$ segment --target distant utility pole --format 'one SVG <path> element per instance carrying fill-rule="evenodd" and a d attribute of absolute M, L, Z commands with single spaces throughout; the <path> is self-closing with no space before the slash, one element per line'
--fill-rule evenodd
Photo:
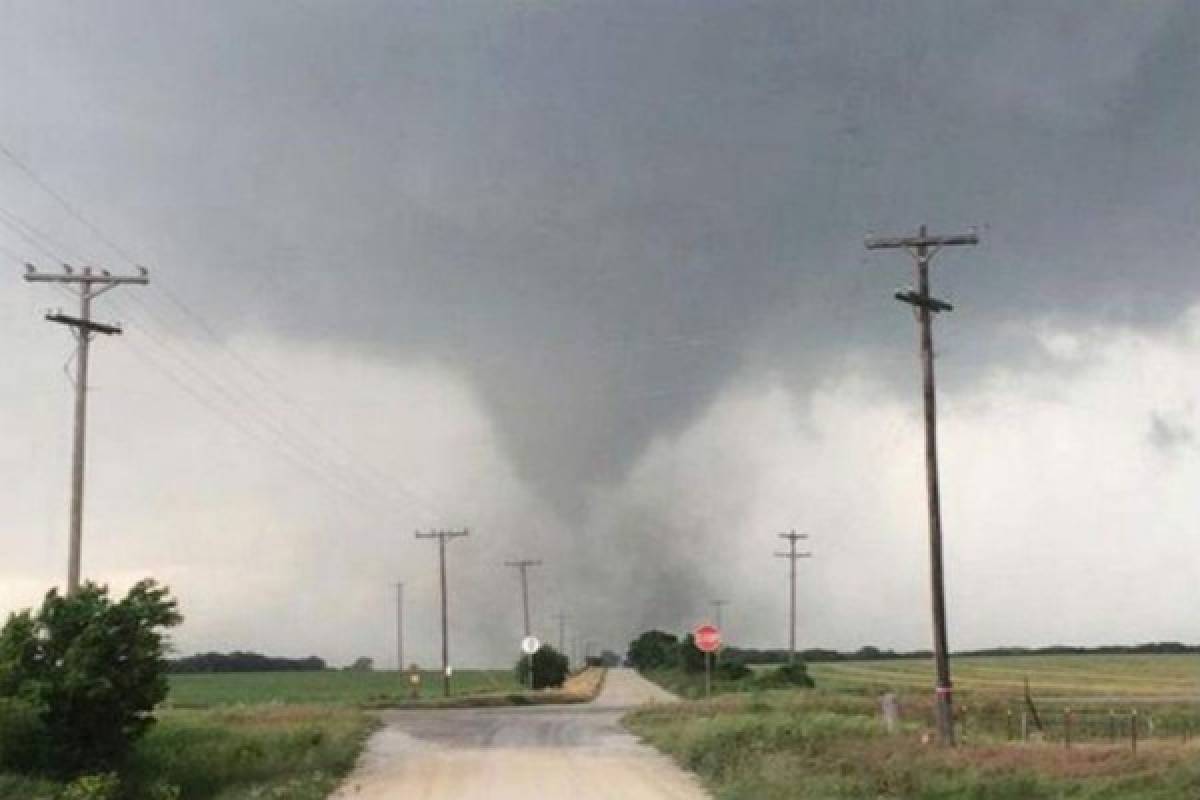
<path fill-rule="evenodd" d="M 114 336 L 123 332 L 119 326 L 94 322 L 91 317 L 92 300 L 121 284 L 148 284 L 148 271 L 140 266 L 138 275 L 114 276 L 106 270 L 94 270 L 90 267 L 83 267 L 78 271 L 64 264 L 62 273 L 41 273 L 32 264 L 26 264 L 25 280 L 31 282 L 52 282 L 72 285 L 76 290 L 80 303 L 78 316 L 74 317 L 59 313 L 46 314 L 48 320 L 68 326 L 72 329 L 77 342 L 75 385 L 74 429 L 72 467 L 67 594 L 75 594 L 80 584 L 86 425 L 86 399 L 88 376 L 89 343 L 95 332 Z"/>
<path fill-rule="evenodd" d="M 728 600 L 715 599 L 710 602 L 714 608 L 715 624 L 718 630 L 721 631 L 721 645 L 718 650 L 713 656 L 714 661 L 719 661 L 721 651 L 725 646 L 726 640 L 722 623 L 722 607 L 729 604 Z"/>
<path fill-rule="evenodd" d="M 403 607 L 403 596 L 404 582 L 396 582 L 397 596 L 397 670 L 401 673 L 404 669 L 404 640 Z"/>
<path fill-rule="evenodd" d="M 414 535 L 419 539 L 437 539 L 439 548 L 440 585 L 441 603 L 442 659 L 443 692 L 445 697 L 450 695 L 450 687 L 448 633 L 447 587 L 445 550 L 447 539 L 467 536 L 470 532 L 466 529 L 461 530 L 440 530 L 423 533 L 418 531 Z"/>
<path fill-rule="evenodd" d="M 790 606 L 789 629 L 789 651 L 788 664 L 795 664 L 796 602 L 796 559 L 812 557 L 810 552 L 798 553 L 796 549 L 797 541 L 801 539 L 808 539 L 808 534 L 797 534 L 794 530 L 790 532 L 777 534 L 781 538 L 788 539 L 790 546 L 789 551 L 784 553 L 776 552 L 774 557 L 790 559 Z"/>
<path fill-rule="evenodd" d="M 531 627 L 529 607 L 527 576 L 527 571 L 529 567 L 538 566 L 542 564 L 541 560 L 524 559 L 516 561 L 505 561 L 505 566 L 513 567 L 519 569 L 521 577 L 524 629 L 524 636 L 531 636 Z"/>
<path fill-rule="evenodd" d="M 919 325 L 920 354 L 923 374 L 923 394 L 925 425 L 925 444 L 934 636 L 934 652 L 937 681 L 935 706 L 939 740 L 942 744 L 952 746 L 955 742 L 951 681 L 949 667 L 944 593 L 940 504 L 937 457 L 936 410 L 932 334 L 932 314 L 952 310 L 951 304 L 931 296 L 929 290 L 929 262 L 943 247 L 976 245 L 979 239 L 974 232 L 947 236 L 930 236 L 923 224 L 915 237 L 867 237 L 865 244 L 868 249 L 905 249 L 915 261 L 917 287 L 895 291 L 895 298 L 914 307 Z"/>
<path fill-rule="evenodd" d="M 729 601 L 717 599 L 718 600 L 712 600 L 711 603 L 714 609 L 716 627 L 720 630 L 722 627 L 722 607 L 729 604 Z"/>
<path fill-rule="evenodd" d="M 566 648 L 566 638 L 565 633 L 568 616 L 561 612 L 554 616 L 558 622 L 559 628 L 559 651 L 564 656 L 568 656 Z"/>

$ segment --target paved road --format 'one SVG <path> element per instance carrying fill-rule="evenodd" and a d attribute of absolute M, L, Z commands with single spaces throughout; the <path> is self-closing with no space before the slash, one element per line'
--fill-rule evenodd
<path fill-rule="evenodd" d="M 373 737 L 360 764 L 334 798 L 346 800 L 709 800 L 697 782 L 668 760 L 623 730 L 618 718 L 630 707 L 650 702 L 670 702 L 676 698 L 627 669 L 610 669 L 602 692 L 594 703 L 570 706 L 385 712 L 385 727 Z"/>

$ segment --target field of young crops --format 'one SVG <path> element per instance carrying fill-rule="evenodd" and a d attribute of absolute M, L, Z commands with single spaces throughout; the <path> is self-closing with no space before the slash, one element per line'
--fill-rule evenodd
<path fill-rule="evenodd" d="M 1026 677 L 1034 695 L 1041 698 L 1124 698 L 1144 700 L 1178 701 L 1191 698 L 1200 699 L 1200 655 L 1049 655 L 1003 657 L 956 657 L 951 660 L 952 677 L 957 692 L 1021 695 Z M 933 685 L 933 666 L 931 660 L 888 660 L 809 664 L 809 673 L 822 689 L 858 691 L 908 691 L 926 689 Z"/>
<path fill-rule="evenodd" d="M 166 704 L 178 708 L 209 708 L 239 704 L 246 705 L 267 703 L 372 707 L 409 701 L 411 691 L 407 673 L 401 674 L 391 671 L 356 672 L 328 670 L 327 671 L 194 674 L 179 674 L 170 676 L 171 690 Z M 520 690 L 511 670 L 462 670 L 454 674 L 451 685 L 454 695 L 498 693 Z M 443 691 L 440 672 L 421 673 L 420 694 L 422 699 L 440 697 Z"/>

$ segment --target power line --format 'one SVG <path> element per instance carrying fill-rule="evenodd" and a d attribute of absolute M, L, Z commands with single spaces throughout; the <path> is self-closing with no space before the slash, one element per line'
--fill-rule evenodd
<path fill-rule="evenodd" d="M 6 146 L 0 141 L 0 153 L 16 166 L 33 182 L 55 200 L 75 219 L 82 224 L 115 252 L 131 265 L 135 265 L 136 260 L 87 218 L 71 203 L 67 199 L 39 177 L 30 167 Z"/>
<path fill-rule="evenodd" d="M 338 443 L 309 415 L 309 430 L 317 430 L 326 436 L 326 445 L 318 445 L 302 431 L 281 421 L 276 404 L 261 402 L 240 383 L 224 381 L 235 386 L 250 404 L 260 406 L 259 425 L 271 431 L 271 435 L 280 440 L 281 446 L 296 449 L 296 441 L 304 442 L 317 457 L 341 472 L 355 472 L 354 483 L 370 485 L 383 496 L 395 490 L 417 503 L 428 516 L 432 516 L 428 499 L 396 482 L 394 476 L 386 476 L 361 461 Z M 12 151 L 0 142 L 0 152 L 32 180 L 35 184 L 58 202 L 69 214 L 132 265 L 134 260 L 131 254 L 110 237 Z M 234 351 L 204 319 L 166 287 L 162 287 L 163 296 L 217 344 L 222 352 L 261 383 L 283 397 L 294 410 L 297 405 L 276 389 L 271 381 L 247 359 Z M 41 251 L 58 261 L 58 247 L 51 238 L 12 212 L 5 212 L 11 219 L 7 226 Z M 220 379 L 214 379 L 193 361 L 186 366 L 195 373 L 206 375 L 206 380 L 239 411 L 240 402 L 228 398 L 230 391 Z M 172 327 L 151 306 L 135 297 L 134 302 L 169 332 Z M 325 451 L 331 441 L 336 443 L 331 446 L 345 454 L 346 462 L 342 463 Z M 0 213 L 0 224 L 6 221 Z"/>
<path fill-rule="evenodd" d="M 382 492 L 350 474 L 343 466 L 316 447 L 303 433 L 289 426 L 240 384 L 224 380 L 205 367 L 202 361 L 184 347 L 182 340 L 153 336 L 148 326 L 143 324 L 141 330 L 146 336 L 146 341 L 160 350 L 168 361 L 186 370 L 192 377 L 192 383 L 212 393 L 228 410 L 217 410 L 210 401 L 202 404 L 260 443 L 292 460 L 301 462 L 321 479 L 351 497 L 391 503 Z M 154 365 L 161 371 L 171 371 L 159 362 Z M 138 354 L 144 357 L 147 351 L 139 349 Z M 196 392 L 189 391 L 190 396 L 196 397 Z"/>

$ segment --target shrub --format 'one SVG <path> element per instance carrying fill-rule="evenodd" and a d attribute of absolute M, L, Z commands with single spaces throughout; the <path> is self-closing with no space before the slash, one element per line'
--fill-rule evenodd
<path fill-rule="evenodd" d="M 548 645 L 543 645 L 532 655 L 533 683 L 533 689 L 561 687 L 569 672 L 568 659 Z M 516 668 L 516 676 L 521 685 L 528 685 L 529 681 L 530 658 L 524 655 L 519 661 Z"/>
<path fill-rule="evenodd" d="M 705 669 L 706 654 L 696 647 L 693 634 L 688 633 L 679 646 L 679 662 L 685 671 L 691 673 L 703 673 Z"/>
<path fill-rule="evenodd" d="M 29 762 L 12 766 L 28 771 L 47 768 L 64 775 L 106 771 L 121 764 L 135 740 L 154 722 L 149 712 L 167 696 L 164 629 L 182 621 L 166 589 L 147 579 L 135 585 L 120 602 L 110 601 L 107 588 L 88 583 L 66 598 L 51 589 L 37 614 L 27 610 L 11 616 L 0 633 L 0 698 L 7 698 L 10 723 L 33 731 L 39 746 L 20 755 Z M 40 730 L 32 729 L 17 701 L 35 710 L 42 726 Z M 41 762 L 38 753 L 45 752 L 46 760 Z"/>
<path fill-rule="evenodd" d="M 741 659 L 726 658 L 715 665 L 714 672 L 715 677 L 726 680 L 734 681 L 743 679 L 751 676 L 753 672 Z"/>
<path fill-rule="evenodd" d="M 762 688 L 813 688 L 815 684 L 807 672 L 806 665 L 802 663 L 794 663 L 781 666 L 764 672 L 756 677 L 755 682 Z"/>

